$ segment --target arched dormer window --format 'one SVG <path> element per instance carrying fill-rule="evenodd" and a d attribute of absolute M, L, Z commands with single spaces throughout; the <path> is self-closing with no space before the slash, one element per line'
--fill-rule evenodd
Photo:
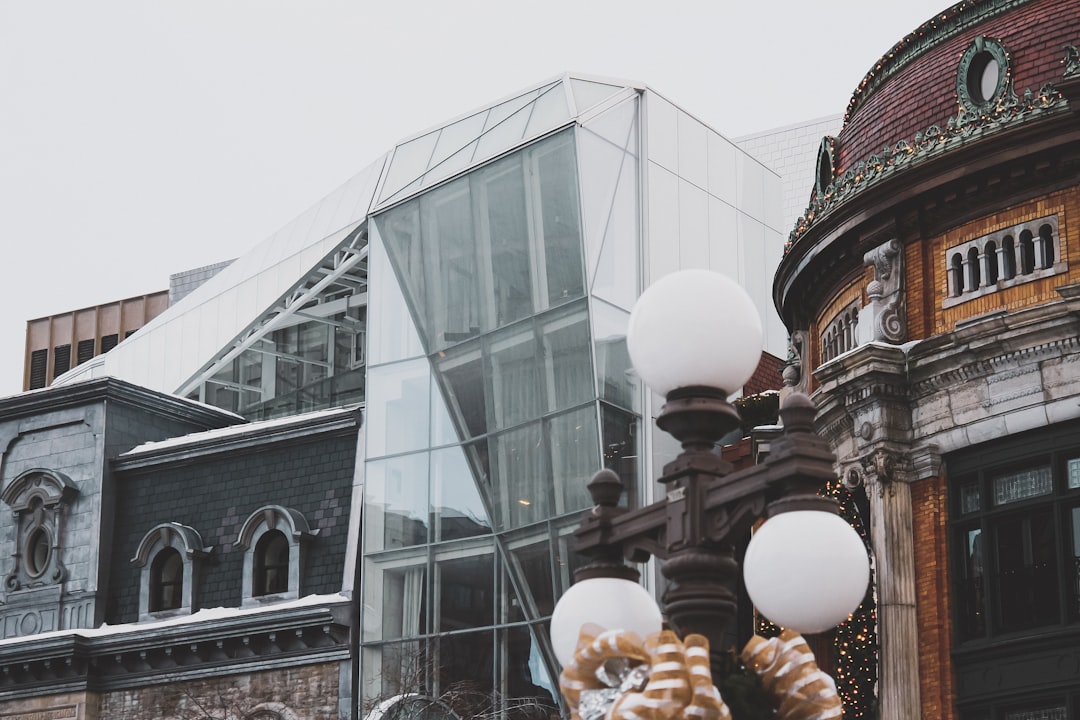
<path fill-rule="evenodd" d="M 142 569 L 140 588 L 140 620 L 157 617 L 164 613 L 171 614 L 191 613 L 197 609 L 197 589 L 202 560 L 211 552 L 212 548 L 204 546 L 200 534 L 191 527 L 174 522 L 168 522 L 156 526 L 143 536 L 135 555 L 129 562 Z"/>
<path fill-rule="evenodd" d="M 17 550 L 14 554 L 14 566 L 11 573 L 5 578 L 5 589 L 11 591 L 57 584 L 66 578 L 66 570 L 60 556 L 65 510 L 74 500 L 80 491 L 65 474 L 37 468 L 20 473 L 0 494 L 0 498 L 12 511 L 15 517 Z"/>
<path fill-rule="evenodd" d="M 305 544 L 318 534 L 318 530 L 312 531 L 303 515 L 298 510 L 270 504 L 254 512 L 243 524 L 235 546 L 245 550 L 242 605 L 254 605 L 273 600 L 294 599 L 300 597 Z"/>

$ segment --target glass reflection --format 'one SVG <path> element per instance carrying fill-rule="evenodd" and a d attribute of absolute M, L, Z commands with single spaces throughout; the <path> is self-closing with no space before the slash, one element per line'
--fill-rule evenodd
<path fill-rule="evenodd" d="M 640 405 L 640 386 L 631 364 L 626 344 L 626 331 L 628 326 L 629 314 L 604 302 L 594 301 L 592 308 L 592 316 L 596 364 L 600 398 L 605 401 L 630 410 L 637 410 Z"/>
<path fill-rule="evenodd" d="M 635 498 L 636 494 L 640 452 L 637 416 L 614 407 L 601 403 L 601 420 L 603 428 L 603 467 L 616 471 L 626 489 L 620 503 L 633 507 L 637 505 Z"/>
<path fill-rule="evenodd" d="M 577 410 L 550 418 L 546 423 L 553 483 L 557 489 L 558 502 L 557 515 L 587 508 L 592 504 L 587 491 L 587 483 L 599 467 L 598 436 L 595 405 L 591 404 Z"/>
<path fill-rule="evenodd" d="M 494 687 L 494 633 L 490 630 L 485 631 L 441 636 L 436 640 L 438 647 L 438 691 L 442 693 L 469 691 L 486 700 Z"/>
<path fill-rule="evenodd" d="M 553 611 L 556 597 L 554 592 L 552 578 L 552 562 L 553 554 L 545 526 L 541 537 L 522 537 L 508 541 L 507 546 L 510 557 L 510 570 L 517 580 L 520 591 L 508 604 L 507 620 L 511 622 L 550 616 Z M 525 608 L 521 607 L 520 603 L 525 603 Z"/>
<path fill-rule="evenodd" d="M 500 434 L 490 439 L 494 502 L 497 521 L 501 528 L 517 527 L 554 516 L 554 501 L 551 483 L 548 479 L 540 422 L 535 422 Z"/>
<path fill-rule="evenodd" d="M 507 718 L 531 719 L 557 716 L 558 710 L 555 698 L 555 687 L 545 666 L 539 646 L 534 635 L 534 629 L 527 626 L 516 626 L 499 631 L 500 667 L 500 685 L 508 698 L 514 698 L 514 702 L 508 702 L 503 709 Z"/>
<path fill-rule="evenodd" d="M 367 453 L 370 458 L 422 449 L 428 446 L 429 389 L 430 373 L 426 358 L 370 369 L 369 376 L 372 390 L 369 394 L 365 424 L 367 428 Z"/>
<path fill-rule="evenodd" d="M 369 558 L 365 565 L 364 606 L 364 641 L 415 637 L 428 632 L 427 574 L 426 551 L 403 557 L 398 554 Z"/>
<path fill-rule="evenodd" d="M 417 545 L 427 543 L 428 499 L 428 455 L 426 452 L 367 463 L 364 518 L 365 532 L 365 546 L 369 551 Z"/>
<path fill-rule="evenodd" d="M 491 532 L 491 526 L 462 448 L 455 447 L 431 453 L 432 501 L 431 509 L 436 540 L 449 540 L 476 536 Z"/>

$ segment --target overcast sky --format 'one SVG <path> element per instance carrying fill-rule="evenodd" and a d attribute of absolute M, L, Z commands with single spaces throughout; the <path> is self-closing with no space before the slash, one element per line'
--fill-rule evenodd
<path fill-rule="evenodd" d="M 644 82 L 730 138 L 842 112 L 862 76 L 896 41 L 950 3 L 932 0 L 707 1 L 565 0 L 525 3 L 512 0 L 378 0 L 374 1 L 80 0 L 0 0 L 0 239 L 4 249 L 0 275 L 0 396 L 20 390 L 26 320 L 167 288 L 169 274 L 238 256 L 324 196 L 401 139 L 567 70 Z"/>

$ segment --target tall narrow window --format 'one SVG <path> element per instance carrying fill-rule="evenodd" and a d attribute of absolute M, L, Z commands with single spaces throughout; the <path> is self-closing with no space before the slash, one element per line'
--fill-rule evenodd
<path fill-rule="evenodd" d="M 155 556 L 151 564 L 151 570 L 149 608 L 151 612 L 157 612 L 177 609 L 181 607 L 182 599 L 184 567 L 181 555 L 175 548 L 170 547 L 164 549 Z"/>
<path fill-rule="evenodd" d="M 967 257 L 969 282 L 968 284 L 971 290 L 975 290 L 979 288 L 981 284 L 981 278 L 979 256 L 979 250 L 973 247 L 968 250 Z"/>
<path fill-rule="evenodd" d="M 81 364 L 93 358 L 95 349 L 95 341 L 93 338 L 90 339 L 78 341 L 77 350 L 76 364 Z"/>
<path fill-rule="evenodd" d="M 1033 237 L 1032 233 L 1028 230 L 1024 230 L 1020 235 L 1020 250 L 1021 264 L 1020 273 L 1026 275 L 1032 273 L 1035 268 L 1035 257 Z"/>
<path fill-rule="evenodd" d="M 1053 233 L 1052 227 L 1048 224 L 1044 224 L 1039 229 L 1039 236 L 1043 254 L 1043 268 L 1052 268 L 1055 262 L 1055 253 Z"/>
<path fill-rule="evenodd" d="M 986 285 L 993 285 L 997 283 L 999 274 L 999 269 L 997 247 L 993 241 L 989 241 L 985 246 L 983 250 L 986 266 Z"/>
<path fill-rule="evenodd" d="M 37 389 L 46 387 L 48 356 L 48 349 L 32 350 L 31 355 L 29 389 Z"/>
<path fill-rule="evenodd" d="M 55 378 L 70 370 L 71 348 L 70 344 L 66 344 L 54 347 L 54 368 L 53 377 Z"/>
<path fill-rule="evenodd" d="M 253 586 L 253 595 L 260 596 L 287 592 L 289 585 L 289 544 L 285 536 L 279 531 L 274 530 L 264 534 L 257 544 L 255 551 L 255 576 Z"/>
<path fill-rule="evenodd" d="M 1002 241 L 1002 277 L 1006 280 L 1010 280 L 1014 278 L 1016 274 L 1016 262 L 1015 243 L 1014 238 L 1010 235 L 1006 235 Z"/>
<path fill-rule="evenodd" d="M 962 257 L 960 253 L 955 253 L 952 257 L 950 263 L 950 272 L 952 276 L 952 296 L 958 296 L 962 294 L 965 288 L 964 282 L 963 263 Z"/>

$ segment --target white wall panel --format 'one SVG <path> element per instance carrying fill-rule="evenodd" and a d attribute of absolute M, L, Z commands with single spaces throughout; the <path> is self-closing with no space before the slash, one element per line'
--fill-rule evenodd
<path fill-rule="evenodd" d="M 646 274 L 644 287 L 679 268 L 679 229 L 678 178 L 671 172 L 656 164 L 648 163 L 649 182 L 648 209 L 648 236 L 646 244 Z"/>
<path fill-rule="evenodd" d="M 670 171 L 677 173 L 678 169 L 678 116 L 679 112 L 675 106 L 652 92 L 646 92 L 646 122 L 648 127 L 647 138 L 647 156 L 649 160 L 658 164 Z"/>
<path fill-rule="evenodd" d="M 707 137 L 708 147 L 708 183 L 707 188 L 710 194 L 725 201 L 733 206 L 737 203 L 737 181 L 738 173 L 736 165 L 736 155 L 738 151 L 734 145 L 720 135 L 710 132 Z"/>
<path fill-rule="evenodd" d="M 680 109 L 678 113 L 678 166 L 677 171 L 680 177 L 703 189 L 708 189 L 708 138 L 709 130 L 700 122 Z"/>
<path fill-rule="evenodd" d="M 710 269 L 723 273 L 743 284 L 744 278 L 741 245 L 739 241 L 738 214 L 734 207 L 714 197 L 709 196 L 709 223 Z"/>
<path fill-rule="evenodd" d="M 748 214 L 759 221 L 764 222 L 765 218 L 764 205 L 764 167 L 745 153 L 739 152 L 736 157 L 738 183 L 737 188 L 737 208 L 741 211 Z"/>
<path fill-rule="evenodd" d="M 708 268 L 710 265 L 708 196 L 702 188 L 684 179 L 679 179 L 679 269 L 698 268 Z"/>

